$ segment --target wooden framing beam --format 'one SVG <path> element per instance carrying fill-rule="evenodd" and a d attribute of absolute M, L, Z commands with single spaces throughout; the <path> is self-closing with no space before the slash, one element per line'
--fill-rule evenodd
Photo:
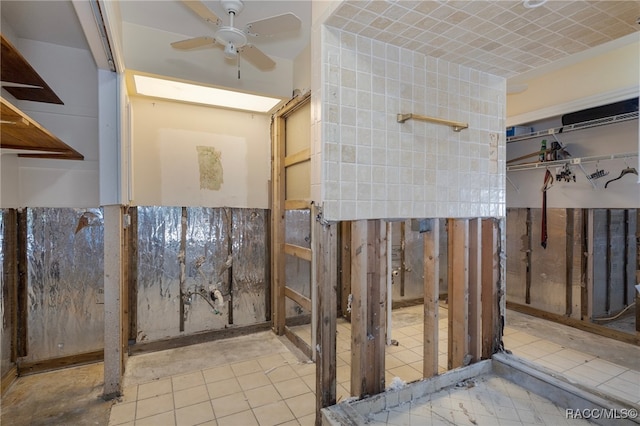
<path fill-rule="evenodd" d="M 352 348 L 351 361 L 351 395 L 356 396 L 372 395 L 382 392 L 385 387 L 384 363 L 385 359 L 386 279 L 386 225 L 380 220 L 362 220 L 352 222 L 351 266 L 352 288 L 351 343 Z"/>
<path fill-rule="evenodd" d="M 288 167 L 297 164 L 310 160 L 311 151 L 309 147 L 291 155 L 286 156 L 284 160 L 284 167 Z"/>
<path fill-rule="evenodd" d="M 312 253 L 311 249 L 291 244 L 285 243 L 283 246 L 285 255 L 291 255 L 304 260 L 311 261 L 312 259 Z"/>
<path fill-rule="evenodd" d="M 469 257 L 468 253 L 469 241 L 469 219 L 448 219 L 449 245 L 449 269 L 451 273 L 449 277 L 448 300 L 448 320 L 449 324 L 448 331 L 448 369 L 452 369 L 466 365 L 469 361 L 465 359 L 469 353 L 469 347 L 468 338 L 469 334 L 468 321 L 469 269 Z"/>
<path fill-rule="evenodd" d="M 284 203 L 284 209 L 287 210 L 301 210 L 310 209 L 312 203 L 308 200 L 285 200 Z"/>
<path fill-rule="evenodd" d="M 332 222 L 323 225 L 315 219 L 311 225 L 316 229 L 314 242 L 316 279 L 314 284 L 317 288 L 316 309 L 317 322 L 316 331 L 316 387 L 315 391 L 316 399 L 316 425 L 322 425 L 321 409 L 336 404 L 336 374 L 337 370 L 336 349 L 336 333 L 338 273 L 338 250 L 337 246 L 338 236 L 338 224 Z"/>
<path fill-rule="evenodd" d="M 289 287 L 285 287 L 284 291 L 286 297 L 294 301 L 303 308 L 308 311 L 312 311 L 312 304 L 311 299 L 305 296 Z"/>
<path fill-rule="evenodd" d="M 440 246 L 439 239 L 439 219 L 430 219 L 430 230 L 423 233 L 424 255 L 424 316 L 423 377 L 428 378 L 438 375 L 438 358 L 439 352 L 438 348 L 439 326 L 439 269 L 440 255 L 439 250 Z"/>
<path fill-rule="evenodd" d="M 272 319 L 274 332 L 278 335 L 283 335 L 285 331 L 285 322 L 286 318 L 284 289 L 285 285 L 285 256 L 283 247 L 285 239 L 285 184 L 284 165 L 285 117 L 279 114 L 274 117 L 272 129 L 272 185 L 271 238 L 271 257 L 273 265 L 271 281 Z"/>
<path fill-rule="evenodd" d="M 482 280 L 482 251 L 484 248 L 482 242 L 482 226 L 480 218 L 469 219 L 469 266 L 468 311 L 469 353 L 472 362 L 480 361 L 482 354 L 482 307 L 481 302 Z"/>
<path fill-rule="evenodd" d="M 351 222 L 347 221 L 340 222 L 340 306 L 341 315 L 350 321 L 351 317 L 351 313 L 348 308 L 349 302 L 349 296 L 351 292 Z"/>
<path fill-rule="evenodd" d="M 482 229 L 481 278 L 482 330 L 482 358 L 489 359 L 498 349 L 501 340 L 499 300 L 498 289 L 500 262 L 498 243 L 498 222 L 492 219 L 482 219 Z"/>
<path fill-rule="evenodd" d="M 303 340 L 303 338 L 298 335 L 294 332 L 286 325 L 284 328 L 284 336 L 288 338 L 290 342 L 291 342 L 303 353 L 310 359 L 312 358 L 312 352 L 311 347 L 308 343 Z"/>

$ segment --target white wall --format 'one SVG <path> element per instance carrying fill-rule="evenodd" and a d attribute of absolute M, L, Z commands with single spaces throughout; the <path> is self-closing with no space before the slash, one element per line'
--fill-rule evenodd
<path fill-rule="evenodd" d="M 14 39 L 10 40 L 65 104 L 59 105 L 17 100 L 3 90 L 3 96 L 63 141 L 84 155 L 85 161 L 31 159 L 19 158 L 14 154 L 2 154 L 2 198 L 0 202 L 2 207 L 98 207 L 98 82 L 96 65 L 89 51 L 24 39 Z"/>
<path fill-rule="evenodd" d="M 576 177 L 576 182 L 554 182 L 553 186 L 547 193 L 547 208 L 640 208 L 640 187 L 637 175 L 627 175 L 603 188 L 606 182 L 620 175 L 621 170 L 628 166 L 636 167 L 638 163 L 638 156 L 631 156 L 627 159 L 603 160 L 598 163 L 586 163 L 582 166 L 589 175 L 595 172 L 596 168 L 607 171 L 610 175 L 590 181 L 596 185 L 595 189 L 578 166 L 570 166 Z M 625 153 L 638 153 L 638 120 L 633 120 L 625 122 L 565 133 L 555 135 L 574 158 Z M 540 208 L 542 201 L 541 189 L 546 168 L 536 170 L 514 171 L 506 173 L 511 183 L 507 183 L 507 206 Z M 508 159 L 515 158 L 540 149 L 541 140 L 546 139 L 549 148 L 553 137 L 547 136 L 508 144 Z M 547 124 L 551 127 L 560 127 L 562 123 L 549 120 Z M 555 179 L 556 167 L 549 168 Z M 537 161 L 535 157 L 522 162 Z M 536 132 L 545 129 L 533 127 Z"/>
<path fill-rule="evenodd" d="M 322 55 L 312 55 L 317 63 L 312 66 L 314 83 L 320 79 L 322 99 L 314 98 L 312 115 L 315 122 L 312 179 L 315 197 L 322 196 L 325 217 L 334 220 L 405 217 L 499 217 L 505 215 L 505 140 L 504 136 L 506 83 L 504 79 L 332 28 L 323 28 L 322 33 Z M 397 113 L 414 113 L 470 123 L 469 128 L 457 133 L 447 126 L 411 120 L 403 124 L 396 123 Z"/>
<path fill-rule="evenodd" d="M 270 116 L 138 97 L 131 97 L 133 127 L 132 131 L 133 163 L 133 204 L 140 205 L 227 207 L 269 208 L 270 152 Z M 201 188 L 200 173 L 197 150 L 198 146 L 211 147 L 220 152 L 223 170 L 223 182 L 219 190 Z"/>

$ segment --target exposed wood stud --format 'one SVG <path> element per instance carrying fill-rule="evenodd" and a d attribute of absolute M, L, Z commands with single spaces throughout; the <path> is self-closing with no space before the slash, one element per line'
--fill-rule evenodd
<path fill-rule="evenodd" d="M 312 261 L 312 253 L 311 249 L 291 244 L 285 243 L 283 246 L 285 254 L 294 256 L 301 259 L 308 261 Z"/>
<path fill-rule="evenodd" d="M 468 287 L 469 291 L 468 300 L 469 353 L 475 363 L 482 358 L 482 315 L 483 315 L 481 303 L 482 277 L 482 251 L 484 248 L 482 242 L 482 226 L 480 218 L 469 220 L 469 280 Z"/>
<path fill-rule="evenodd" d="M 468 307 L 469 281 L 469 257 L 468 253 L 469 243 L 469 223 L 467 219 L 449 219 L 449 251 L 451 255 L 449 259 L 451 274 L 449 278 L 448 301 L 449 328 L 448 333 L 448 370 L 463 366 L 466 358 L 469 353 Z"/>
<path fill-rule="evenodd" d="M 405 254 L 406 244 L 406 224 L 404 221 L 400 223 L 400 271 L 399 278 L 400 284 L 400 296 L 403 297 L 405 296 L 405 268 L 406 258 Z"/>
<path fill-rule="evenodd" d="M 339 225 L 335 223 L 330 223 L 323 225 L 318 221 L 313 221 L 312 226 L 316 228 L 315 237 L 313 242 L 316 262 L 314 266 L 316 270 L 316 281 L 314 285 L 318 288 L 316 301 L 317 307 L 316 311 L 317 319 L 315 356 L 316 364 L 316 425 L 322 425 L 321 409 L 336 404 L 336 376 L 337 372 L 336 345 L 337 291 L 338 287 L 337 266 L 338 259 L 337 234 Z M 313 217 L 317 217 L 317 212 L 314 208 Z"/>
<path fill-rule="evenodd" d="M 352 222 L 351 267 L 352 282 L 351 287 L 353 296 L 351 321 L 352 333 L 351 394 L 355 396 L 372 395 L 384 391 L 385 318 L 386 258 L 386 228 L 380 220 L 361 220 Z"/>
<path fill-rule="evenodd" d="M 128 231 L 128 270 L 128 339 L 134 343 L 137 338 L 137 303 L 138 283 L 137 279 L 138 259 L 138 211 L 136 206 L 128 207 L 128 212 L 130 219 L 130 225 Z"/>
<path fill-rule="evenodd" d="M 580 265 L 581 276 L 580 279 L 580 319 L 584 320 L 588 318 L 588 305 L 587 288 L 588 266 L 589 228 L 589 218 L 588 209 L 582 209 L 581 211 L 582 229 Z"/>
<path fill-rule="evenodd" d="M 311 299 L 303 295 L 291 288 L 285 286 L 285 296 L 295 302 L 299 305 L 304 309 L 311 312 L 312 306 Z"/>
<path fill-rule="evenodd" d="M 571 316 L 573 308 L 573 270 L 574 260 L 573 256 L 574 238 L 574 215 L 575 217 L 574 209 L 566 209 L 566 240 L 565 263 L 565 303 L 566 301 L 565 312 L 565 316 Z"/>
<path fill-rule="evenodd" d="M 481 296 L 482 310 L 482 358 L 489 359 L 497 350 L 501 339 L 498 285 L 500 264 L 498 244 L 498 226 L 497 222 L 491 219 L 482 219 L 482 252 L 481 256 L 482 284 Z"/>
<path fill-rule="evenodd" d="M 530 305 L 531 301 L 531 297 L 532 269 L 532 244 L 533 238 L 532 231 L 533 227 L 532 220 L 532 213 L 530 208 L 527 208 L 526 225 L 527 245 L 528 243 L 526 254 L 526 262 L 525 293 L 525 303 Z"/>
<path fill-rule="evenodd" d="M 611 308 L 612 279 L 612 250 L 611 209 L 606 209 L 606 274 L 605 312 L 609 315 Z"/>
<path fill-rule="evenodd" d="M 295 333 L 286 325 L 284 328 L 284 336 L 288 338 L 288 340 L 294 344 L 306 357 L 310 359 L 312 358 L 312 352 L 311 348 L 299 335 Z"/>
<path fill-rule="evenodd" d="M 423 358 L 423 377 L 427 378 L 432 377 L 438 374 L 438 356 L 439 352 L 438 348 L 439 326 L 439 279 L 440 275 L 439 270 L 440 256 L 439 219 L 430 219 L 430 231 L 423 233 L 424 253 L 424 322 L 423 331 L 424 335 Z"/>
<path fill-rule="evenodd" d="M 349 299 L 351 292 L 351 222 L 345 221 L 340 223 L 341 230 L 340 233 L 340 263 L 341 301 L 340 303 L 342 316 L 343 316 L 350 321 L 351 315 L 349 308 Z"/>
<path fill-rule="evenodd" d="M 587 315 L 582 320 L 591 321 L 593 311 L 594 267 L 594 247 L 595 225 L 595 218 L 594 209 L 589 209 L 587 215 L 588 219 L 587 230 L 587 249 L 586 254 L 587 258 L 586 273 L 586 297 L 587 301 L 586 308 Z"/>

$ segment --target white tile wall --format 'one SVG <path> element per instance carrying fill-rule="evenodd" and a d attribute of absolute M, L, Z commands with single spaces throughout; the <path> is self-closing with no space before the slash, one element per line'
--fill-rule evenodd
<path fill-rule="evenodd" d="M 315 49 L 312 80 L 313 107 L 317 108 L 314 117 L 315 161 L 321 162 L 320 173 L 314 174 L 312 183 L 314 199 L 323 201 L 325 218 L 332 220 L 347 220 L 380 218 L 505 216 L 505 143 L 504 136 L 506 92 L 505 79 L 368 38 L 332 28 L 323 28 L 314 34 Z M 396 114 L 409 112 L 470 123 L 469 128 L 457 133 L 447 126 L 410 120 L 402 124 L 396 122 Z M 492 144 L 492 134 L 499 139 Z"/>

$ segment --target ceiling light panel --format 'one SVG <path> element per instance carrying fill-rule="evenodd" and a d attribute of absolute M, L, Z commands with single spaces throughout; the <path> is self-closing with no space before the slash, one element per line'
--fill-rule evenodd
<path fill-rule="evenodd" d="M 266 113 L 272 110 L 283 99 L 255 95 L 181 82 L 140 75 L 133 75 L 136 94 L 147 96 L 172 100 L 183 102 L 207 105 L 262 113 Z"/>

